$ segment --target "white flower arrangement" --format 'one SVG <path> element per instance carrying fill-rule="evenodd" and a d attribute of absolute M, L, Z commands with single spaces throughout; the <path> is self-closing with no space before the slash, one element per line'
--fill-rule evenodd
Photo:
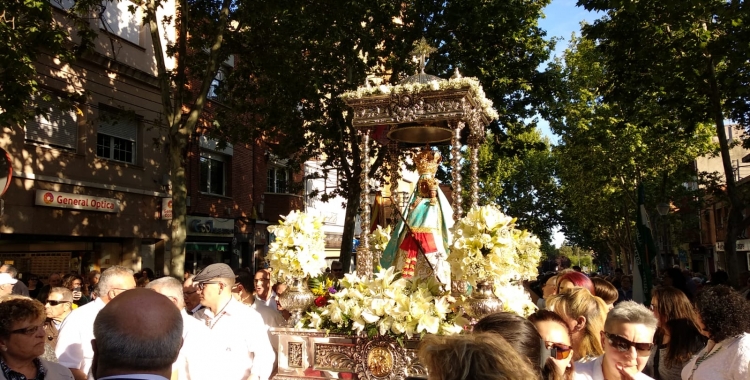
<path fill-rule="evenodd" d="M 503 214 L 501 210 L 493 205 L 472 208 L 453 228 L 454 238 L 448 259 L 454 278 L 468 281 L 474 287 L 478 281 L 493 280 L 497 288 L 508 285 L 515 281 L 535 278 L 538 274 L 537 269 L 541 256 L 539 240 L 532 234 L 515 228 L 515 219 Z"/>
<path fill-rule="evenodd" d="M 390 239 L 392 229 L 391 226 L 384 228 L 382 226 L 378 225 L 376 230 L 371 233 L 369 237 L 370 250 L 373 251 L 382 253 L 385 249 Z"/>
<path fill-rule="evenodd" d="M 427 92 L 451 90 L 469 89 L 469 92 L 479 104 L 485 115 L 491 120 L 497 119 L 499 115 L 495 109 L 491 100 L 487 98 L 483 89 L 478 79 L 473 77 L 462 77 L 460 78 L 453 78 L 446 80 L 433 80 L 425 84 L 417 83 L 412 83 L 393 85 L 385 84 L 372 87 L 369 86 L 361 87 L 354 91 L 349 91 L 342 94 L 340 98 L 347 99 L 359 99 L 370 96 L 397 94 L 413 94 L 423 92 Z"/>
<path fill-rule="evenodd" d="M 374 279 L 364 279 L 348 273 L 341 282 L 341 290 L 331 294 L 331 298 L 323 308 L 315 308 L 303 319 L 298 327 L 321 329 L 349 334 L 353 333 L 365 333 L 369 336 L 380 335 L 390 335 L 411 337 L 425 333 L 444 335 L 451 335 L 460 333 L 469 321 L 455 314 L 451 308 L 452 301 L 449 296 L 440 293 L 440 284 L 433 279 L 427 280 L 406 279 L 398 277 L 393 267 L 375 274 Z"/>
<path fill-rule="evenodd" d="M 298 211 L 293 211 L 286 216 L 282 216 L 282 220 L 279 225 L 269 226 L 268 230 L 275 235 L 275 239 L 269 246 L 269 256 L 270 264 L 273 269 L 272 276 L 278 280 L 294 277 L 302 278 L 307 276 L 315 277 L 323 273 L 327 265 L 325 258 L 325 235 L 322 229 L 323 222 L 321 218 Z"/>

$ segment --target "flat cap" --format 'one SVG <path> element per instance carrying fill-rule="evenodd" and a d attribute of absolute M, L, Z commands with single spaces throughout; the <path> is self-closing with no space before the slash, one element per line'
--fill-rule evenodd
<path fill-rule="evenodd" d="M 193 278 L 193 282 L 197 284 L 198 283 L 210 280 L 214 278 L 235 278 L 235 275 L 231 268 L 227 265 L 222 263 L 216 263 L 208 266 L 201 271 Z"/>

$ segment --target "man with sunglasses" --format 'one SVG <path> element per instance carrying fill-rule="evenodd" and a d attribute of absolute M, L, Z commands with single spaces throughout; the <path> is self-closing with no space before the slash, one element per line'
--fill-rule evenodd
<path fill-rule="evenodd" d="M 631 379 L 640 380 L 653 379 L 641 372 L 645 366 L 651 353 L 653 338 L 657 325 L 657 321 L 653 314 L 644 306 L 633 301 L 623 301 L 613 308 L 608 314 L 601 337 L 604 354 L 589 362 L 575 364 L 575 380 L 627 380 Z"/>
<path fill-rule="evenodd" d="M 221 263 L 217 263 L 208 266 L 194 277 L 193 282 L 197 287 L 200 295 L 201 303 L 205 308 L 196 312 L 193 316 L 204 322 L 211 331 L 210 336 L 220 347 L 219 352 L 225 353 L 224 362 L 231 363 L 221 368 L 216 369 L 222 372 L 213 378 L 225 380 L 237 380 L 254 379 L 267 380 L 272 373 L 275 356 L 267 334 L 267 329 L 259 313 L 236 300 L 232 295 L 232 288 L 235 283 L 235 274 L 229 266 Z"/>
<path fill-rule="evenodd" d="M 59 330 L 63 322 L 72 311 L 73 296 L 71 291 L 67 288 L 63 287 L 53 287 L 50 291 L 47 301 L 45 305 L 46 319 L 44 324 L 44 328 L 46 336 L 46 342 L 54 351 L 58 341 Z"/>
<path fill-rule="evenodd" d="M 116 265 L 109 268 L 102 272 L 98 286 L 98 296 L 96 300 L 74 310 L 64 321 L 61 326 L 55 353 L 60 363 L 70 369 L 74 376 L 75 380 L 87 380 L 94 354 L 91 342 L 94 338 L 93 326 L 97 315 L 107 304 L 120 294 L 135 287 L 135 281 L 133 275 L 133 271 L 125 267 Z"/>

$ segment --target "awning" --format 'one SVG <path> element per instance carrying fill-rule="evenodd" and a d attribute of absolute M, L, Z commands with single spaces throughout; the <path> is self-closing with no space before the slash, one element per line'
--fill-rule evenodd
<path fill-rule="evenodd" d="M 190 243 L 186 243 L 186 251 L 215 251 L 226 252 L 230 251 L 228 243 L 192 243 L 188 242 Z"/>

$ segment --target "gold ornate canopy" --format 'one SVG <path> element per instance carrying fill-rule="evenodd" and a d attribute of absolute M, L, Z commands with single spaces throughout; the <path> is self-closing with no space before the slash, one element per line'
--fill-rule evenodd
<path fill-rule="evenodd" d="M 424 73 L 426 55 L 434 51 L 423 39 L 415 44 L 413 55 L 420 57 L 420 71 L 395 85 L 385 84 L 372 86 L 370 82 L 354 91 L 344 93 L 341 97 L 353 112 L 353 125 L 359 131 L 362 172 L 360 180 L 361 191 L 361 218 L 363 227 L 370 218 L 370 208 L 368 203 L 369 185 L 369 156 L 370 134 L 374 127 L 386 126 L 389 152 L 388 162 L 391 178 L 391 197 L 397 196 L 396 186 L 399 175 L 399 149 L 417 146 L 451 144 L 451 162 L 453 167 L 459 167 L 460 150 L 464 140 L 471 149 L 471 207 L 478 204 L 478 187 L 477 183 L 478 169 L 478 146 L 484 139 L 486 126 L 498 116 L 490 100 L 486 98 L 478 79 L 462 77 L 457 70 L 449 80 Z M 368 231 L 364 228 L 357 253 L 357 275 L 371 277 L 373 259 L 369 247 Z M 452 174 L 453 194 L 452 203 L 455 221 L 462 216 L 460 179 L 460 171 L 454 170 Z M 392 199 L 392 204 L 399 204 L 398 199 Z"/>

